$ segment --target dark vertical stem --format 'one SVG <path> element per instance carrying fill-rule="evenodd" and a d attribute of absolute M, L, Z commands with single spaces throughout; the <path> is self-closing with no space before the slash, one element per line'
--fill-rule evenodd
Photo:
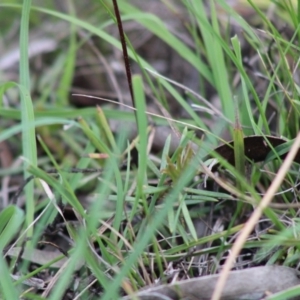
<path fill-rule="evenodd" d="M 112 0 L 116 17 L 118 28 L 120 36 L 120 39 L 122 47 L 124 61 L 125 65 L 127 80 L 131 96 L 132 100 L 133 107 L 136 108 L 135 101 L 133 93 L 132 82 L 131 71 L 130 66 L 127 49 L 126 45 L 126 41 L 123 28 L 119 10 L 117 2 L 117 0 Z"/>

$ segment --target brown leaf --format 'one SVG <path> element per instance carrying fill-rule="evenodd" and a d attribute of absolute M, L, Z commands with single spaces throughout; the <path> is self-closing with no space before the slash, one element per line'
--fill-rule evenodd
<path fill-rule="evenodd" d="M 29 249 L 25 248 L 23 253 L 22 254 L 21 258 L 27 260 L 31 261 L 31 262 L 36 264 L 43 265 L 48 263 L 53 260 L 57 258 L 62 254 L 57 251 L 51 251 L 35 249 Z M 52 268 L 61 268 L 66 262 L 69 258 L 65 257 L 63 257 L 63 258 L 57 261 L 52 264 L 51 265 Z M 11 257 L 17 257 L 21 251 L 21 247 L 15 247 L 11 249 L 10 249 L 7 254 Z M 82 259 L 82 261 L 78 261 L 75 267 L 76 270 L 80 269 L 84 263 Z"/>
<path fill-rule="evenodd" d="M 240 300 L 245 299 L 258 300 L 263 298 L 272 293 L 276 293 L 300 284 L 299 272 L 291 268 L 274 265 L 272 266 L 256 267 L 243 270 L 233 271 L 230 274 L 221 296 L 221 300 Z M 128 296 L 121 299 L 125 300 L 134 299 L 138 298 L 140 300 L 159 300 L 166 299 L 173 300 L 181 299 L 204 300 L 210 300 L 217 282 L 219 275 L 215 275 L 205 276 L 179 282 L 169 285 L 156 286 L 142 291 L 134 295 L 136 298 Z M 298 297 L 291 298 L 295 300 L 300 299 L 299 295 Z"/>
<path fill-rule="evenodd" d="M 274 148 L 282 144 L 288 142 L 281 138 L 276 137 L 272 136 L 249 136 L 244 138 L 244 142 L 245 156 L 251 160 L 255 162 L 260 162 L 265 160 L 268 154 L 271 150 L 271 148 L 268 144 L 265 139 L 267 139 L 272 146 Z M 229 162 L 230 164 L 234 165 L 234 156 L 233 141 L 231 141 L 226 144 L 220 146 L 213 150 L 216 152 Z M 300 163 L 300 148 L 294 160 L 295 162 Z M 286 154 L 281 156 L 282 159 L 285 158 Z"/>

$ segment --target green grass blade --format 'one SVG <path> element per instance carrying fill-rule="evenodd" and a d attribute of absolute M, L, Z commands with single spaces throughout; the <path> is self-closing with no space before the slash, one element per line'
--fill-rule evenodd
<path fill-rule="evenodd" d="M 42 170 L 32 165 L 30 165 L 28 169 L 29 172 L 36 177 L 41 179 L 54 188 L 63 198 L 63 199 L 76 209 L 76 210 L 81 216 L 85 216 L 85 213 L 83 208 L 81 204 L 76 197 L 74 193 L 69 186 L 62 186 L 62 185 L 59 181 L 48 174 Z"/>
<path fill-rule="evenodd" d="M 69 47 L 65 59 L 63 71 L 57 92 L 58 98 L 56 102 L 58 106 L 66 106 L 69 101 L 69 95 L 74 75 L 76 59 L 77 50 L 76 31 L 76 26 L 73 22 L 70 25 L 70 30 Z M 76 18 L 75 11 L 72 1 L 67 1 L 70 11 L 70 15 Z"/>
<path fill-rule="evenodd" d="M 211 8 L 211 12 L 212 24 L 209 23 L 207 15 L 206 10 L 203 3 L 198 1 L 192 1 L 190 9 L 194 11 L 195 17 L 204 40 L 205 48 L 208 60 L 212 70 L 213 84 L 216 88 L 220 97 L 222 104 L 223 110 L 226 117 L 232 121 L 234 121 L 234 108 L 233 104 L 232 97 L 228 80 L 228 73 L 226 67 L 222 46 L 216 36 L 220 36 L 219 27 L 215 9 L 213 2 L 214 1 L 210 1 Z M 211 30 L 207 30 L 208 26 Z M 214 33 L 213 35 L 211 31 Z"/>
<path fill-rule="evenodd" d="M 5 299 L 16 300 L 20 299 L 16 288 L 14 285 L 10 276 L 10 272 L 2 255 L 0 255 L 0 270 L 1 268 L 0 293 L 1 299 Z"/>
<path fill-rule="evenodd" d="M 0 216 L 0 249 L 3 250 L 14 236 L 19 230 L 23 222 L 24 216 L 24 211 L 19 208 L 15 206 L 8 206 L 3 210 L 1 211 Z"/>
<path fill-rule="evenodd" d="M 138 187 L 138 197 L 141 197 L 143 193 L 143 185 L 146 179 L 145 177 L 147 165 L 147 144 L 148 140 L 147 125 L 147 115 L 145 114 L 146 108 L 145 97 L 143 89 L 143 84 L 141 76 L 135 75 L 133 78 L 133 85 L 134 95 L 136 106 L 137 122 L 139 138 L 139 145 L 138 149 L 139 155 L 138 163 L 139 163 L 137 183 Z"/>
<path fill-rule="evenodd" d="M 23 155 L 29 163 L 35 166 L 37 165 L 37 158 L 35 132 L 35 127 L 33 126 L 34 118 L 34 112 L 32 102 L 30 95 L 30 77 L 29 68 L 28 45 L 29 18 L 31 6 L 31 0 L 24 0 L 22 10 L 20 34 L 20 75 L 21 97 L 21 106 L 22 128 L 22 141 Z M 32 181 L 25 187 L 26 207 L 26 227 L 33 222 L 34 214 L 34 182 Z M 31 237 L 33 232 L 33 227 L 28 232 L 28 237 Z M 28 172 L 24 168 L 24 176 L 28 177 Z"/>
<path fill-rule="evenodd" d="M 153 236 L 155 232 L 161 225 L 164 222 L 167 215 L 170 210 L 173 209 L 173 205 L 176 200 L 178 195 L 186 184 L 191 180 L 194 175 L 195 170 L 194 168 L 197 164 L 197 159 L 191 161 L 191 165 L 181 174 L 181 178 L 176 185 L 164 200 L 164 205 L 160 211 L 153 215 L 151 215 L 151 219 L 146 229 L 148 233 L 141 235 L 139 239 L 134 243 L 133 248 L 135 251 L 130 254 L 126 260 L 126 262 L 120 271 L 107 287 L 102 299 L 104 300 L 113 299 L 117 299 L 116 295 L 118 287 L 121 286 L 122 281 L 130 271 L 132 267 L 137 260 L 140 256 Z"/>

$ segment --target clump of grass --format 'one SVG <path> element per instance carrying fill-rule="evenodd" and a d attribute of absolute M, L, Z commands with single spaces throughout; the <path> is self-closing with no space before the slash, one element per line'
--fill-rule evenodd
<path fill-rule="evenodd" d="M 77 39 L 77 31 L 83 30 L 90 36 L 95 36 L 107 45 L 121 49 L 121 42 L 115 37 L 107 33 L 107 26 L 115 26 L 112 2 L 103 0 L 97 6 L 108 13 L 104 19 L 82 18 L 75 3 L 65 14 L 54 9 L 30 5 L 32 1 L 24 1 L 23 6 L 12 3 L 0 4 L 3 10 L 19 10 L 21 18 L 20 43 L 20 79 L 18 83 L 6 82 L 0 86 L 1 98 L 18 86 L 21 97 L 20 106 L 13 107 L 3 99 L 0 106 L 1 126 L 0 141 L 8 141 L 16 146 L 23 159 L 22 170 L 11 168 L 0 171 L 3 177 L 23 172 L 25 178 L 32 174 L 35 179 L 27 182 L 15 203 L 3 208 L 0 214 L 0 247 L 5 256 L 0 261 L 3 278 L 0 282 L 2 298 L 62 299 L 99 297 L 103 299 L 117 299 L 155 283 L 170 283 L 175 277 L 166 270 L 177 269 L 177 280 L 219 272 L 238 234 L 276 178 L 282 155 L 288 151 L 300 127 L 298 68 L 298 13 L 285 3 L 277 3 L 275 15 L 279 18 L 290 15 L 292 36 L 288 36 L 266 17 L 262 7 L 250 1 L 251 6 L 259 17 L 261 30 L 254 28 L 224 1 L 207 5 L 198 1 L 183 1 L 180 8 L 186 11 L 189 17 L 185 24 L 187 33 L 192 37 L 193 44 L 189 47 L 160 18 L 124 1 L 118 2 L 123 22 L 135 21 L 165 43 L 198 73 L 201 89 L 193 93 L 185 86 L 161 75 L 142 57 L 127 38 L 128 56 L 141 72 L 132 76 L 132 95 L 135 100 L 135 112 L 127 112 L 107 104 L 97 108 L 75 108 L 68 103 L 68 95 L 75 69 L 76 54 L 85 42 Z M 298 269 L 299 249 L 297 238 L 293 233 L 299 226 L 297 219 L 299 172 L 296 164 L 283 171 L 286 179 L 269 193 L 269 200 L 274 197 L 274 203 L 260 212 L 255 231 L 250 230 L 239 248 L 253 253 L 247 265 L 281 264 Z M 30 11 L 33 17 L 46 16 L 69 24 L 70 36 L 66 41 L 67 47 L 58 51 L 54 59 L 56 68 L 47 70 L 58 76 L 43 77 L 53 88 L 39 94 L 34 82 L 30 84 L 32 74 L 29 69 L 28 44 Z M 245 156 L 252 148 L 244 149 L 243 137 L 248 135 L 285 137 L 289 142 L 276 148 L 266 159 L 265 164 L 253 164 Z M 168 94 L 184 113 L 185 119 L 170 120 L 166 111 L 163 116 L 149 116 L 145 91 L 166 110 Z M 171 135 L 167 138 L 158 153 L 151 152 L 151 140 L 160 129 L 169 125 L 177 136 L 177 148 L 171 152 Z M 235 168 L 212 150 L 224 141 L 225 134 L 234 140 Z M 202 96 L 208 93 L 207 85 L 218 98 L 218 108 Z M 136 124 L 137 131 L 133 139 L 129 138 L 131 129 L 129 124 Z M 109 124 L 113 119 L 122 130 L 113 131 Z M 242 36 L 229 34 L 234 26 L 238 26 Z M 187 101 L 193 101 L 202 112 L 197 113 Z M 218 159 L 219 175 L 215 175 L 214 157 Z M 167 8 L 176 14 L 176 4 Z M 204 228 L 205 233 L 196 226 L 196 221 Z M 22 144 L 15 140 L 22 135 Z M 42 258 L 38 257 L 41 250 L 45 252 Z"/>

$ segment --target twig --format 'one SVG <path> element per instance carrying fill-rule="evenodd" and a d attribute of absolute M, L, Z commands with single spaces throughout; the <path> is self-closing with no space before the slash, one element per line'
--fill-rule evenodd
<path fill-rule="evenodd" d="M 279 170 L 277 175 L 259 204 L 248 221 L 246 222 L 245 226 L 240 233 L 236 241 L 233 246 L 231 251 L 225 263 L 224 267 L 218 280 L 211 300 L 219 300 L 221 297 L 222 291 L 225 285 L 231 269 L 233 264 L 240 252 L 247 238 L 257 223 L 262 214 L 264 210 L 269 204 L 272 200 L 274 195 L 278 189 L 290 167 L 299 149 L 300 145 L 300 133 L 299 133 L 292 146 L 290 151 Z"/>

